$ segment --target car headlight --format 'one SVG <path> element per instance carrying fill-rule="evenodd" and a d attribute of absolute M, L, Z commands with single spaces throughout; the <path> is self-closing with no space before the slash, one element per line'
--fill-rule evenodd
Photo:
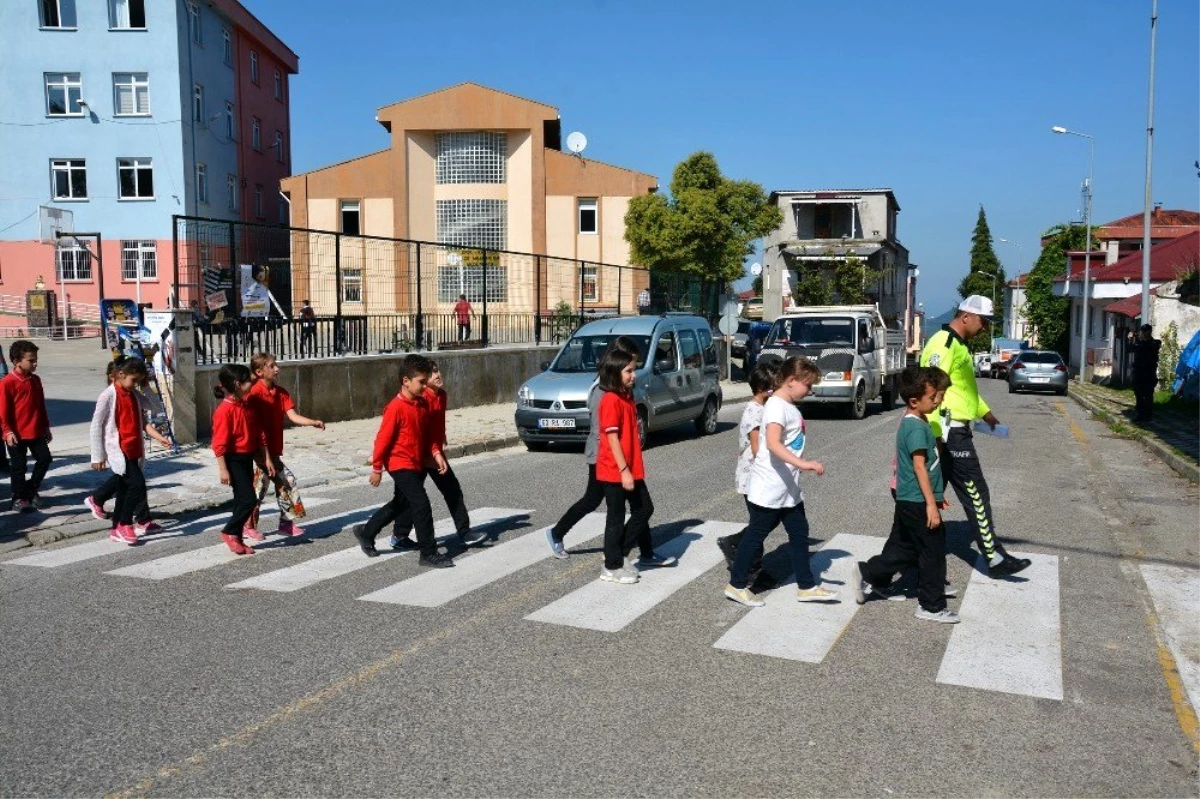
<path fill-rule="evenodd" d="M 851 373 L 847 371 L 848 372 L 829 372 L 824 375 L 824 380 L 849 381 L 851 378 Z"/>
<path fill-rule="evenodd" d="M 519 390 L 517 396 L 517 403 L 519 407 L 528 407 L 532 406 L 533 397 L 532 392 L 527 385 L 523 385 Z"/>

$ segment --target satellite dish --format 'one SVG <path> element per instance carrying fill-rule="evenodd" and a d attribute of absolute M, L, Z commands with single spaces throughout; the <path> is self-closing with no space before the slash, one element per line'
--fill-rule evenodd
<path fill-rule="evenodd" d="M 587 137 L 581 132 L 576 131 L 569 134 L 566 141 L 568 149 L 573 153 L 577 155 L 581 154 L 587 145 Z"/>
<path fill-rule="evenodd" d="M 762 274 L 763 268 L 761 264 L 757 262 L 751 264 L 749 270 L 752 276 L 756 277 Z"/>

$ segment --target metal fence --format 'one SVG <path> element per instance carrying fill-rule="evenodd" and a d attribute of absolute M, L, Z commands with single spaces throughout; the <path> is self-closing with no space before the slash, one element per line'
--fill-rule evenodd
<path fill-rule="evenodd" d="M 716 318 L 717 289 L 689 275 L 652 273 L 644 268 L 534 254 L 197 217 L 174 216 L 174 279 L 179 307 L 194 309 L 198 359 L 204 364 L 244 359 L 255 351 L 266 350 L 285 360 L 339 355 L 558 342 L 590 319 L 644 312 L 689 311 Z M 269 290 L 269 306 L 255 313 L 253 295 L 264 296 L 263 286 Z M 470 309 L 455 305 L 462 299 Z"/>

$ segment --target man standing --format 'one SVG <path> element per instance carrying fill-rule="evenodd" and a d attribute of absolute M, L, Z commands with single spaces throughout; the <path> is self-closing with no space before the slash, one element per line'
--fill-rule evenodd
<path fill-rule="evenodd" d="M 1161 341 L 1153 338 L 1151 325 L 1143 324 L 1136 336 L 1130 334 L 1134 356 L 1134 391 L 1136 400 L 1135 413 L 1135 421 L 1148 422 L 1152 420 L 1154 403 L 1154 394 L 1158 379 L 1158 366 Z"/>
<path fill-rule="evenodd" d="M 651 295 L 648 288 L 644 288 L 637 294 L 637 304 L 639 315 L 645 315 L 650 313 Z"/>
<path fill-rule="evenodd" d="M 945 445 L 943 473 L 953 488 L 975 530 L 977 544 L 987 559 L 989 576 L 1000 577 L 1016 574 L 1031 565 L 1031 560 L 1016 558 L 1008 554 L 996 538 L 988 488 L 973 441 L 972 422 L 980 418 L 994 429 L 1000 423 L 979 394 L 975 379 L 973 358 L 966 344 L 989 327 L 993 313 L 993 301 L 980 295 L 971 295 L 961 302 L 952 321 L 930 337 L 921 355 L 920 365 L 937 367 L 948 374 L 952 383 L 941 405 L 929 419 L 933 432 Z"/>
<path fill-rule="evenodd" d="M 316 316 L 309 299 L 305 299 L 299 313 L 301 333 L 300 353 L 302 357 L 315 355 Z"/>
<path fill-rule="evenodd" d="M 470 339 L 471 322 L 471 318 L 474 314 L 472 306 L 467 300 L 465 294 L 460 294 L 458 300 L 453 307 L 453 311 L 455 315 L 459 333 L 458 338 L 459 341 L 464 341 Z"/>

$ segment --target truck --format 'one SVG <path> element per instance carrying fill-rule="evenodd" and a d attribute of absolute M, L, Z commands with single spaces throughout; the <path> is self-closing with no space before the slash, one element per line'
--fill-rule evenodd
<path fill-rule="evenodd" d="M 806 399 L 805 403 L 844 404 L 850 418 L 861 419 L 866 415 L 867 402 L 879 398 L 885 411 L 892 408 L 898 395 L 899 374 L 906 366 L 905 335 L 902 327 L 888 328 L 876 305 L 865 304 L 795 307 L 787 310 L 774 321 L 764 343 L 758 361 L 780 360 L 792 356 L 801 356 L 813 361 L 823 376 Z"/>

